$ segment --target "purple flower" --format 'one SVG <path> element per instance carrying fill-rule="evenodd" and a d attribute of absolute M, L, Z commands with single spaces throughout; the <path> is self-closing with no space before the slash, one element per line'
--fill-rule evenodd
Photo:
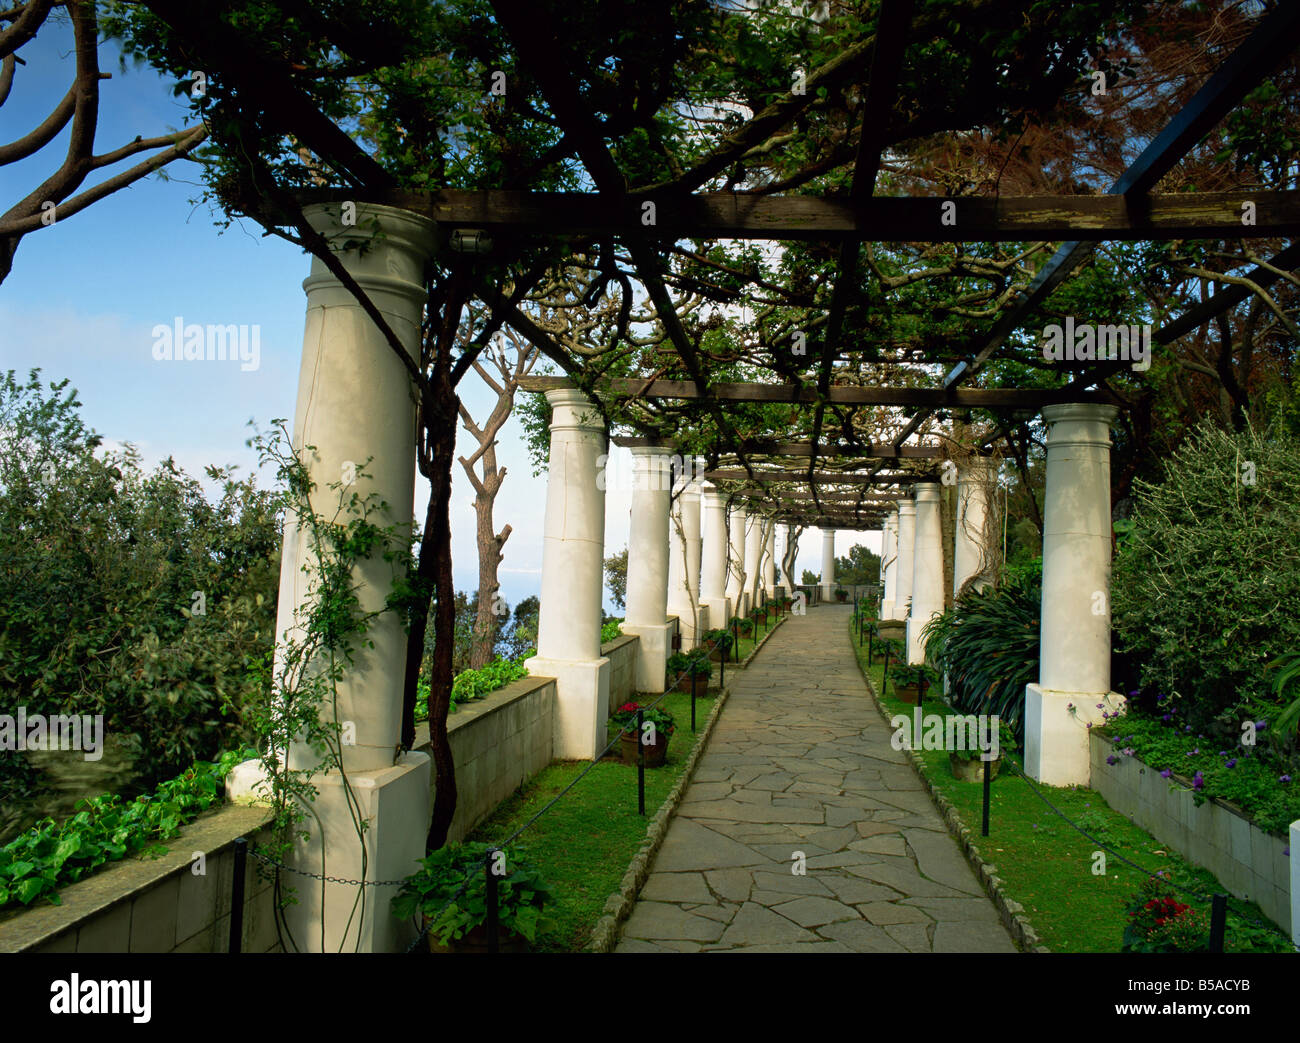
<path fill-rule="evenodd" d="M 1172 715 L 1168 713 L 1163 715 L 1162 720 L 1163 722 L 1168 723 L 1172 720 Z"/>
<path fill-rule="evenodd" d="M 1195 773 L 1193 780 L 1193 788 L 1197 790 L 1203 789 L 1204 785 L 1204 780 L 1201 771 L 1197 770 Z"/>
<path fill-rule="evenodd" d="M 1187 725 L 1186 727 L 1185 725 L 1185 730 L 1187 733 L 1191 733 L 1193 729 L 1191 725 Z"/>
<path fill-rule="evenodd" d="M 1068 710 L 1073 711 L 1075 708 L 1073 703 L 1068 703 L 1067 708 Z"/>
<path fill-rule="evenodd" d="M 1226 762 L 1225 766 L 1230 769 L 1236 766 L 1237 761 L 1234 757 Z"/>
<path fill-rule="evenodd" d="M 1267 727 L 1267 721 L 1262 720 L 1254 722 L 1254 726 L 1256 731 L 1264 731 Z"/>
<path fill-rule="evenodd" d="M 1109 755 L 1107 758 L 1107 764 L 1113 766 L 1119 762 L 1119 758 L 1113 755 Z"/>
<path fill-rule="evenodd" d="M 1098 703 L 1100 704 L 1096 704 L 1097 709 L 1104 709 L 1104 704 Z"/>
<path fill-rule="evenodd" d="M 1279 777 L 1279 781 L 1282 783 L 1291 783 L 1291 776 L 1288 774 L 1284 774 Z"/>
<path fill-rule="evenodd" d="M 1125 747 L 1122 751 L 1123 754 L 1131 757 L 1135 755 L 1135 750 L 1131 747 Z"/>
<path fill-rule="evenodd" d="M 1094 722 L 1089 721 L 1088 723 L 1087 721 L 1086 727 L 1090 729 L 1093 725 Z"/>
<path fill-rule="evenodd" d="M 1160 772 L 1161 777 L 1167 779 L 1171 778 L 1172 772 L 1170 769 L 1165 769 Z"/>
<path fill-rule="evenodd" d="M 1159 703 L 1163 702 L 1166 697 L 1164 694 L 1158 694 L 1156 697 L 1156 702 Z"/>
<path fill-rule="evenodd" d="M 1128 693 L 1128 698 L 1134 698 L 1140 694 L 1140 690 L 1133 690 Z"/>

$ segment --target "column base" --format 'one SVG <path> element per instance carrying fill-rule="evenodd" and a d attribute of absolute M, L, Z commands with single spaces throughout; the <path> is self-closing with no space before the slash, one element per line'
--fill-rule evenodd
<path fill-rule="evenodd" d="M 318 774 L 311 781 L 318 792 L 305 825 L 311 836 L 296 842 L 287 863 L 300 871 L 347 879 L 361 879 L 363 844 L 366 857 L 366 880 L 398 880 L 416 871 L 424 855 L 432 808 L 432 763 L 427 753 L 406 751 L 392 767 L 347 773 L 355 810 L 368 825 L 359 837 L 353 821 L 344 779 L 338 773 Z M 404 952 L 419 932 L 411 921 L 394 918 L 388 905 L 400 886 L 364 886 L 363 903 L 357 903 L 359 886 L 320 881 L 294 873 L 286 875 L 285 884 L 295 889 L 297 901 L 284 909 L 285 922 L 294 943 L 304 952 Z M 227 797 L 237 803 L 267 804 L 267 774 L 259 759 L 236 765 L 227 780 Z"/>
<path fill-rule="evenodd" d="M 668 610 L 669 614 L 678 616 L 681 636 L 681 650 L 686 651 L 692 650 L 699 645 L 701 636 L 708 628 L 708 608 L 701 604 L 692 615 L 692 607 L 688 604 L 676 606 L 669 605 Z"/>
<path fill-rule="evenodd" d="M 650 694 L 662 693 L 665 689 L 666 661 L 670 652 L 671 640 L 674 627 L 672 623 L 654 624 L 637 623 L 631 624 L 624 622 L 621 627 L 623 634 L 638 636 L 639 643 L 635 674 L 635 686 L 637 691 Z M 683 626 L 683 647 L 685 647 L 685 630 Z"/>
<path fill-rule="evenodd" d="M 918 665 L 925 662 L 925 653 L 923 631 L 933 617 L 941 614 L 942 608 L 937 611 L 924 610 L 914 615 L 909 615 L 906 624 L 906 639 L 908 663 L 912 665 Z"/>
<path fill-rule="evenodd" d="M 1086 693 L 1051 690 L 1030 683 L 1026 689 L 1025 712 L 1025 771 L 1030 777 L 1047 785 L 1089 785 L 1091 765 L 1089 722 L 1096 726 L 1104 723 L 1098 703 L 1110 712 L 1123 711 L 1126 700 L 1116 692 Z"/>
<path fill-rule="evenodd" d="M 701 612 L 707 611 L 707 621 L 702 620 L 702 630 L 727 628 L 732 615 L 730 598 L 723 596 L 714 598 L 705 598 L 701 604 Z"/>
<path fill-rule="evenodd" d="M 553 757 L 562 760 L 594 760 L 606 744 L 610 673 L 610 660 L 604 657 L 588 661 L 557 660 L 536 656 L 524 661 L 529 675 L 556 679 L 556 703 L 553 733 Z"/>

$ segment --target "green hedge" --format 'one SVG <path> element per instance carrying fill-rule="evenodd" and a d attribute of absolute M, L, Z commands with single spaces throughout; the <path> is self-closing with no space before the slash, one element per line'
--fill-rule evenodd
<path fill-rule="evenodd" d="M 453 679 L 451 697 L 451 709 L 453 713 L 458 704 L 481 699 L 508 684 L 527 675 L 524 660 L 532 655 L 531 651 L 524 655 L 513 659 L 498 657 L 482 668 L 464 670 Z M 428 702 L 431 686 L 422 678 L 418 683 L 415 715 L 417 720 L 426 720 L 428 716 Z"/>

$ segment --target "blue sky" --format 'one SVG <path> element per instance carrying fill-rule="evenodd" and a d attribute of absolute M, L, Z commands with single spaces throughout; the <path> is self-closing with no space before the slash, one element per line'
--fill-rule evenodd
<path fill-rule="evenodd" d="M 0 370 L 41 368 L 46 379 L 68 378 L 80 393 L 84 419 L 110 443 L 135 443 L 148 468 L 170 455 L 196 478 L 206 464 L 237 464 L 243 472 L 257 469 L 255 453 L 245 446 L 251 419 L 265 429 L 275 417 L 293 418 L 304 318 L 303 281 L 310 267 L 306 254 L 249 223 L 217 228 L 218 215 L 202 204 L 194 166 L 172 164 L 167 181 L 154 176 L 26 237 L 18 248 L 13 271 L 0 287 Z M 496 526 L 513 525 L 501 573 L 502 593 L 511 604 L 539 590 L 545 477 L 534 478 L 519 427 L 512 419 L 502 433 L 497 457 L 509 471 L 497 501 Z M 113 77 L 103 82 L 96 152 L 117 148 L 139 135 L 150 137 L 185 126 L 187 108 L 151 69 L 129 67 L 122 73 L 113 44 L 101 46 L 101 66 Z M 67 90 L 72 71 L 71 32 L 66 26 L 48 25 L 23 54 L 9 101 L 0 110 L 0 140 L 14 140 L 41 121 Z M 247 372 L 232 362 L 159 363 L 152 355 L 154 325 L 172 325 L 178 316 L 186 323 L 259 326 L 260 366 Z M 453 568 L 458 589 L 478 585 L 471 487 L 457 467 L 453 493 Z M 67 132 L 35 156 L 0 171 L 0 210 L 25 195 L 53 171 L 66 149 Z M 622 489 L 607 493 L 606 552 L 626 546 L 630 498 Z M 490 411 L 491 394 L 473 373 L 462 382 L 461 396 L 476 418 Z M 814 529 L 804 535 L 797 569 L 820 570 L 821 537 Z M 427 485 L 421 480 L 415 500 L 421 517 Z M 841 556 L 855 540 L 843 533 L 836 543 Z M 859 541 L 878 551 L 878 535 L 865 533 Z M 462 453 L 472 452 L 472 439 L 462 432 Z M 96 181 L 122 168 L 92 174 Z"/>

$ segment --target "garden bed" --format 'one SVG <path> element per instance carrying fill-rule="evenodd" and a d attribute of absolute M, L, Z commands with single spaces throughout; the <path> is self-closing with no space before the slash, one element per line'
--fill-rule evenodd
<path fill-rule="evenodd" d="M 543 951 L 578 951 L 587 947 L 613 893 L 618 893 L 629 866 L 647 840 L 647 826 L 683 776 L 716 700 L 713 695 L 697 697 L 698 735 L 690 732 L 690 694 L 668 693 L 663 703 L 678 721 L 664 767 L 646 771 L 646 818 L 637 813 L 637 770 L 608 757 L 593 766 L 587 775 L 522 835 L 519 844 L 549 881 L 555 900 L 548 914 L 553 924 L 539 936 L 536 948 Z M 487 842 L 509 836 L 553 799 L 590 765 L 585 762 L 558 762 L 544 769 L 475 829 L 468 840 Z"/>
<path fill-rule="evenodd" d="M 982 786 L 953 779 L 946 751 L 916 750 L 913 757 L 933 794 L 953 809 L 946 817 L 984 884 L 995 877 L 1003 908 L 1023 915 L 1044 947 L 1057 952 L 1119 952 L 1123 939 L 1126 906 L 1148 875 L 1107 853 L 1104 874 L 1093 875 L 1100 841 L 1149 872 L 1162 872 L 1173 884 L 1203 894 L 1227 891 L 1210 871 L 1190 863 L 1108 806 L 1099 792 L 1083 787 L 1031 786 L 1018 775 L 1022 767 L 1019 758 L 1007 751 L 1002 772 L 991 786 L 990 837 L 980 837 Z M 1229 913 L 1226 952 L 1290 952 L 1290 941 L 1267 922 L 1257 906 L 1235 901 L 1248 915 Z M 866 647 L 858 645 L 856 632 L 850 634 L 858 659 L 885 716 L 911 715 L 915 708 L 882 691 L 883 666 L 866 666 Z M 1057 814 L 1034 792 L 1036 787 L 1062 814 L 1092 835 L 1090 840 Z M 951 712 L 937 697 L 924 704 L 924 713 L 946 714 Z"/>

